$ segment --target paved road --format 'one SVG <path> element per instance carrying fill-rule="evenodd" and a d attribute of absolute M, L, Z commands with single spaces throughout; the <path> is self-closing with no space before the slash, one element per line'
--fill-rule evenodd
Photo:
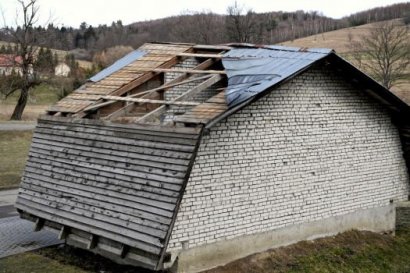
<path fill-rule="evenodd" d="M 0 191 L 0 258 L 44 247 L 63 243 L 64 242 L 57 239 L 57 234 L 44 230 L 37 232 L 33 232 L 34 223 L 19 218 L 14 205 L 17 196 L 18 190 L 10 190 L 6 191 Z"/>
<path fill-rule="evenodd" d="M 18 191 L 19 190 L 15 189 L 14 190 L 0 191 L 0 218 L 3 218 L 17 215 L 16 208 L 15 210 L 14 205 L 17 195 Z"/>
<path fill-rule="evenodd" d="M 0 122 L 0 131 L 19 131 L 32 130 L 35 128 L 36 124 L 36 122 L 20 122 L 8 121 L 6 122 Z"/>
<path fill-rule="evenodd" d="M 18 214 L 14 206 L 17 197 L 18 189 L 10 190 L 0 191 L 0 258 L 40 248 L 63 243 L 63 241 L 57 239 L 57 235 L 47 230 L 42 230 L 38 232 L 33 232 L 34 223 L 19 218 Z M 36 127 L 36 122 L 0 122 L 0 131 L 32 130 Z"/>

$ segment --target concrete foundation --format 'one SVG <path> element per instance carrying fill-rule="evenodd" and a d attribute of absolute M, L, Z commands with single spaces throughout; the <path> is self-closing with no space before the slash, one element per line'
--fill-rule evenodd
<path fill-rule="evenodd" d="M 340 216 L 332 217 L 323 220 L 307 223 L 299 224 L 252 235 L 247 235 L 232 239 L 188 249 L 172 253 L 171 263 L 166 264 L 169 268 L 172 264 L 171 272 L 190 273 L 199 272 L 208 269 L 223 265 L 235 260 L 260 252 L 270 249 L 295 243 L 304 240 L 311 240 L 316 238 L 330 236 L 335 234 L 353 229 L 366 230 L 377 232 L 393 230 L 395 226 L 395 205 L 393 204 L 387 206 L 362 210 Z"/>
<path fill-rule="evenodd" d="M 396 224 L 395 228 L 397 233 L 399 233 L 403 231 L 410 231 L 410 201 L 406 201 L 408 202 L 401 202 L 397 204 L 396 209 Z"/>

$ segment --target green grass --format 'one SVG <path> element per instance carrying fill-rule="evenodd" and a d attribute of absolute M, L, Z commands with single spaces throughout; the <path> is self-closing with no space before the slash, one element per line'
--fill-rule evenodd
<path fill-rule="evenodd" d="M 119 265 L 98 255 L 95 255 L 87 251 L 66 246 L 62 247 L 52 247 L 9 257 L 0 260 L 0 273 L 69 273 L 73 272 L 78 273 L 145 273 L 152 272 L 147 270 L 130 266 Z"/>
<path fill-rule="evenodd" d="M 333 237 L 324 238 L 313 241 L 305 241 L 285 247 L 275 249 L 250 256 L 231 263 L 225 266 L 210 270 L 205 273 L 357 273 L 410 273 L 410 232 L 403 232 L 396 237 L 386 234 L 381 234 L 369 232 L 349 231 Z M 142 273 L 150 271 L 128 266 L 121 266 L 99 256 L 86 251 L 65 246 L 48 248 L 0 259 L 0 273 L 55 273 L 83 272 L 92 273 L 102 272 L 109 273 Z"/>
<path fill-rule="evenodd" d="M 399 236 L 391 240 L 387 240 L 382 243 L 368 244 L 364 242 L 362 247 L 358 248 L 346 245 L 338 246 L 334 246 L 329 248 L 316 251 L 305 257 L 298 258 L 294 267 L 288 273 L 299 272 L 351 272 L 374 273 L 399 273 L 410 272 L 410 235 L 406 236 Z"/>
<path fill-rule="evenodd" d="M 45 83 L 42 83 L 34 88 L 34 89 L 30 91 L 28 103 L 27 105 L 48 105 L 53 104 L 59 100 L 58 94 L 59 90 L 57 88 Z M 1 100 L 0 102 L 1 104 L 10 105 L 15 105 L 19 97 L 19 92 L 17 91 L 6 99 Z"/>
<path fill-rule="evenodd" d="M 395 237 L 385 234 L 380 234 L 369 232 L 349 231 L 333 237 L 324 238 L 313 241 L 307 241 L 257 254 L 239 260 L 222 267 L 207 271 L 207 273 L 323 273 L 410 273 L 410 232 L 404 232 Z"/>
<path fill-rule="evenodd" d="M 35 253 L 28 253 L 21 255 L 17 255 L 10 258 L 0 260 L 0 273 L 21 273 L 25 272 L 30 273 L 82 273 L 91 272 L 82 269 L 76 266 L 68 265 L 51 259 L 40 255 Z"/>
<path fill-rule="evenodd" d="M 0 131 L 0 189 L 5 188 L 15 187 L 19 185 L 22 171 L 27 157 L 31 141 L 32 133 L 31 131 Z"/>

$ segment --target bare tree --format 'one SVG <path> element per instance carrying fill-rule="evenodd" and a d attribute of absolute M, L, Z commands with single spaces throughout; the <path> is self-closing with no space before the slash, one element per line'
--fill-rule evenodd
<path fill-rule="evenodd" d="M 236 0 L 233 6 L 228 6 L 227 10 L 226 25 L 227 34 L 229 39 L 233 42 L 247 43 L 252 41 L 252 39 L 255 34 L 257 25 L 255 13 L 250 9 L 245 11 L 243 7 L 239 6 Z"/>
<path fill-rule="evenodd" d="M 37 0 L 18 0 L 22 14 L 20 15 L 16 15 L 16 28 L 6 28 L 7 33 L 15 44 L 14 54 L 21 58 L 19 73 L 20 77 L 19 81 L 10 86 L 6 96 L 8 96 L 16 92 L 20 92 L 16 106 L 10 119 L 13 120 L 20 120 L 27 103 L 30 89 L 39 83 L 39 82 L 33 69 L 34 59 L 34 55 L 37 49 L 38 48 L 34 45 L 39 43 L 40 33 L 35 31 L 34 26 L 38 20 L 38 12 L 39 8 L 36 4 Z"/>
<path fill-rule="evenodd" d="M 410 33 L 408 28 L 396 22 L 384 22 L 378 24 L 370 30 L 369 34 L 361 36 L 359 41 L 353 41 L 350 46 L 353 52 L 352 53 L 353 61 L 357 66 L 361 67 L 384 86 L 389 89 L 395 85 L 398 81 L 403 79 L 406 75 L 406 70 L 410 64 Z"/>

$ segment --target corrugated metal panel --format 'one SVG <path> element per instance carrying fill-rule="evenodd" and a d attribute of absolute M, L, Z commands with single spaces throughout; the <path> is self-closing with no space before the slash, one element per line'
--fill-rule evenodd
<path fill-rule="evenodd" d="M 225 92 L 227 102 L 230 108 L 258 94 L 307 67 L 330 54 L 334 50 L 328 49 L 304 49 L 292 47 L 276 46 L 267 46 L 262 48 L 235 48 L 226 53 L 222 60 L 224 66 L 228 77 L 228 87 Z"/>
<path fill-rule="evenodd" d="M 101 71 L 89 79 L 92 80 L 90 81 L 97 82 L 101 80 L 115 72 L 135 61 L 140 58 L 146 54 L 144 51 L 136 50 L 118 60 L 110 66 Z"/>

